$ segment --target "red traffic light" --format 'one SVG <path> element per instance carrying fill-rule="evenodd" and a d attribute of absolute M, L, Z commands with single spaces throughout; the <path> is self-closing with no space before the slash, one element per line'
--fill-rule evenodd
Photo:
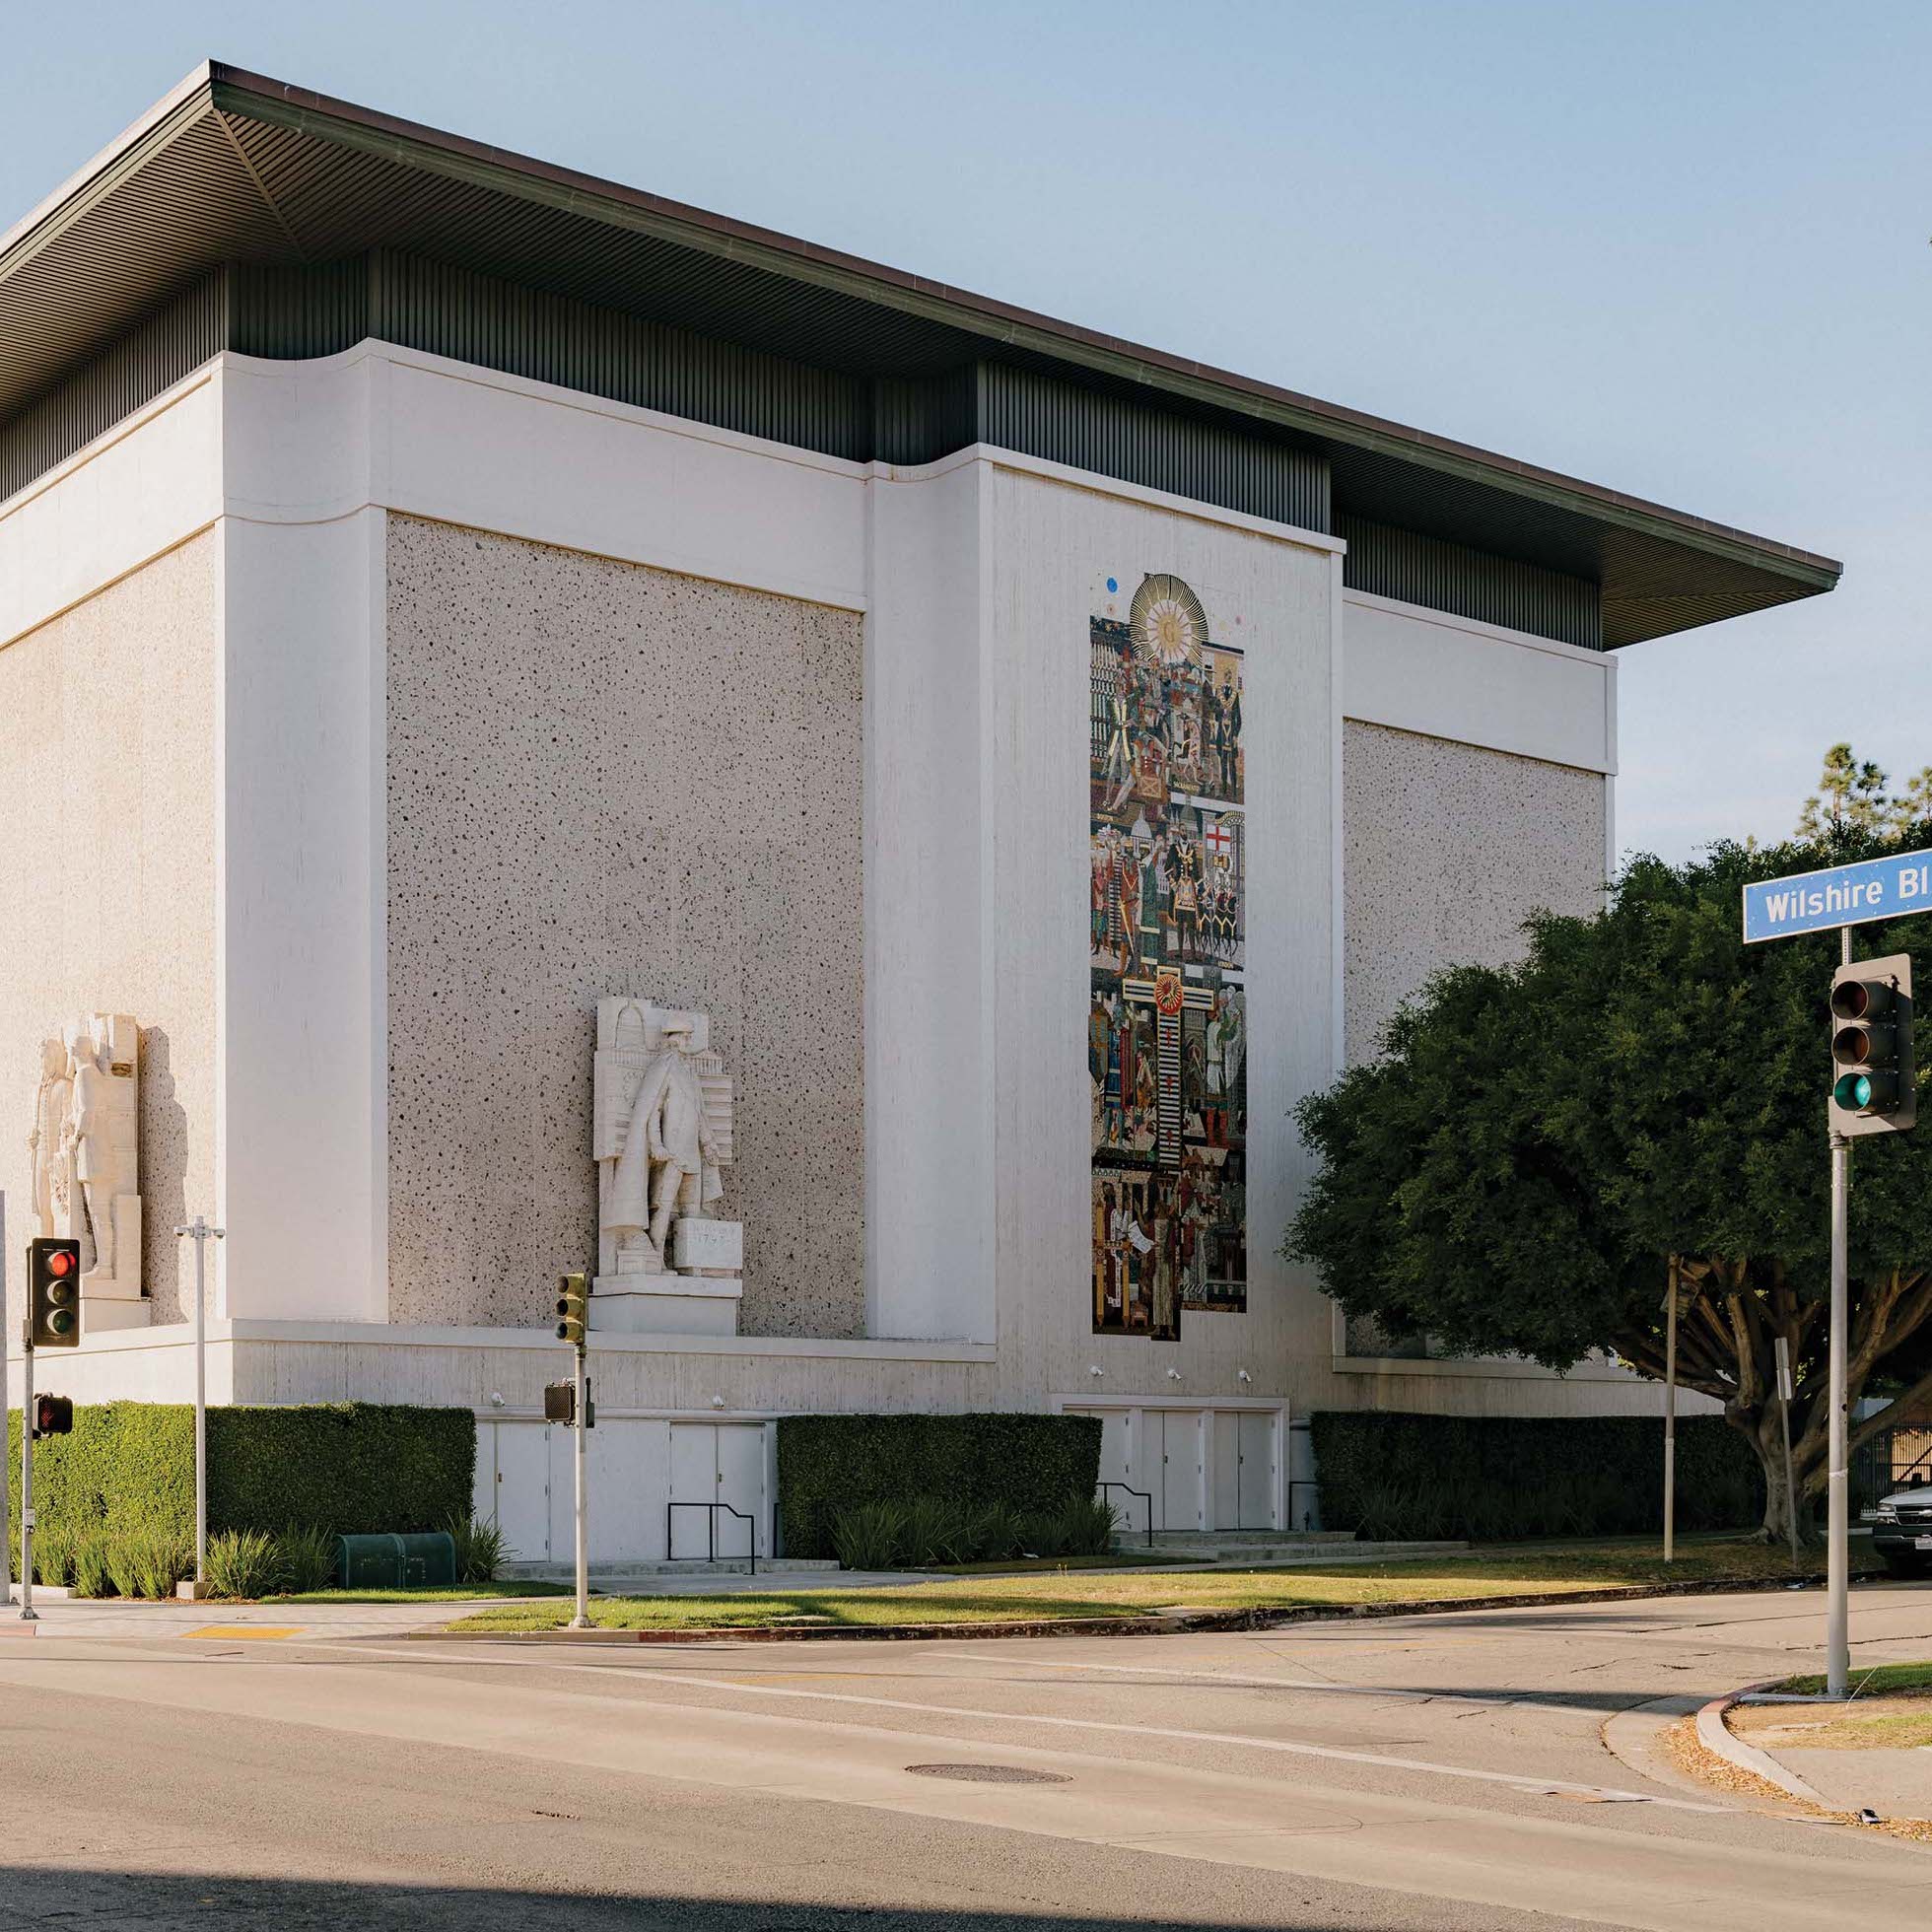
<path fill-rule="evenodd" d="M 71 1433 L 73 1425 L 73 1400 L 69 1398 L 41 1393 L 35 1400 L 34 1433 L 37 1437 Z"/>
<path fill-rule="evenodd" d="M 56 1248 L 45 1256 L 45 1266 L 47 1274 L 56 1278 L 63 1277 L 75 1271 L 78 1265 L 78 1255 L 65 1248 Z"/>

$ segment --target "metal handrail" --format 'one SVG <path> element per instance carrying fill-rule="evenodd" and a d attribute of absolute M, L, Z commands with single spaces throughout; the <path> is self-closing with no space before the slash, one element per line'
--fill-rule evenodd
<path fill-rule="evenodd" d="M 673 1500 L 667 1503 L 667 1521 L 666 1561 L 698 1559 L 678 1559 L 671 1555 L 674 1513 L 679 1508 L 698 1508 L 707 1511 L 708 1529 L 708 1561 L 715 1563 L 717 1559 L 716 1535 L 717 1514 L 722 1510 L 746 1523 L 750 1531 L 749 1544 L 749 1574 L 756 1575 L 756 1523 L 752 1516 L 721 1501 L 702 1502 Z"/>
<path fill-rule="evenodd" d="M 1146 1541 L 1149 1548 L 1153 1548 L 1153 1534 L 1151 1522 L 1151 1498 L 1150 1493 L 1134 1488 L 1123 1482 L 1102 1482 L 1098 1484 L 1104 1500 L 1107 1491 L 1117 1488 L 1130 1495 L 1141 1499 L 1146 1506 Z"/>

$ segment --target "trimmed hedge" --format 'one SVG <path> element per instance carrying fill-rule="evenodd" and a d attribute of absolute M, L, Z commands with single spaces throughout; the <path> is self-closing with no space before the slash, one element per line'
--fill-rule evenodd
<path fill-rule="evenodd" d="M 1662 1420 L 1645 1417 L 1474 1417 L 1377 1412 L 1313 1414 L 1311 1427 L 1324 1524 L 1372 1538 L 1496 1541 L 1545 1536 L 1585 1537 L 1661 1531 L 1663 1464 Z M 1761 1521 L 1764 1498 L 1760 1469 L 1749 1444 L 1718 1415 L 1679 1416 L 1676 1435 L 1677 1526 L 1686 1531 L 1751 1528 Z"/>
<path fill-rule="evenodd" d="M 279 1534 L 294 1524 L 343 1534 L 436 1531 L 472 1508 L 476 1425 L 470 1410 L 345 1404 L 273 1407 L 210 1407 L 207 1416 L 209 1532 L 255 1530 Z M 193 1410 L 183 1405 L 116 1403 L 76 1408 L 72 1434 L 41 1439 L 34 1448 L 34 1499 L 39 1525 L 77 1534 L 90 1529 L 164 1531 L 192 1536 L 194 1520 Z M 20 1415 L 8 1416 L 10 1549 L 18 1552 Z"/>
<path fill-rule="evenodd" d="M 907 1504 L 924 1497 L 974 1507 L 1001 1504 L 1020 1514 L 1049 1512 L 1095 1495 L 1102 1426 L 1098 1417 L 1034 1414 L 985 1413 L 958 1414 L 799 1415 L 780 1418 L 777 1445 L 778 1506 L 785 1553 L 796 1556 L 832 1557 L 834 1514 L 866 1503 Z"/>

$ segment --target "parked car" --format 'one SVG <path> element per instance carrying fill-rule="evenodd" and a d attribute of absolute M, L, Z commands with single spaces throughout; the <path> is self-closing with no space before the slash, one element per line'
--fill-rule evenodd
<path fill-rule="evenodd" d="M 1893 1491 L 1880 1500 L 1871 1516 L 1874 1547 L 1890 1572 L 1898 1576 L 1913 1576 L 1932 1573 L 1932 1484 Z"/>

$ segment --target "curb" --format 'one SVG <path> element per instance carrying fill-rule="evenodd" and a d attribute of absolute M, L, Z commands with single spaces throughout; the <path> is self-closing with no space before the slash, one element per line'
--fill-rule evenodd
<path fill-rule="evenodd" d="M 566 1643 L 693 1643 L 844 1640 L 903 1640 L 1241 1632 L 1305 1622 L 1377 1619 L 1547 1606 L 1626 1602 L 1681 1596 L 1761 1593 L 1768 1588 L 1823 1584 L 1825 1577 L 1810 1575 L 1769 1583 L 1764 1580 L 1692 1581 L 1605 1587 L 1558 1593 L 1512 1593 L 1449 1600 L 1409 1600 L 1357 1605 L 1303 1605 L 1119 1617 L 850 1625 L 765 1625 L 535 1631 L 437 1629 L 406 1632 L 411 1640 L 451 1642 Z"/>
<path fill-rule="evenodd" d="M 1723 1714 L 1743 1697 L 1766 1687 L 1756 1685 L 1709 1699 L 1696 1712 L 1696 1732 L 1699 1743 L 1711 1754 L 1738 1769 L 1780 1789 L 1802 1802 L 1828 1813 L 1836 1809 L 1800 1776 L 1779 1764 L 1765 1753 L 1730 1733 Z"/>

